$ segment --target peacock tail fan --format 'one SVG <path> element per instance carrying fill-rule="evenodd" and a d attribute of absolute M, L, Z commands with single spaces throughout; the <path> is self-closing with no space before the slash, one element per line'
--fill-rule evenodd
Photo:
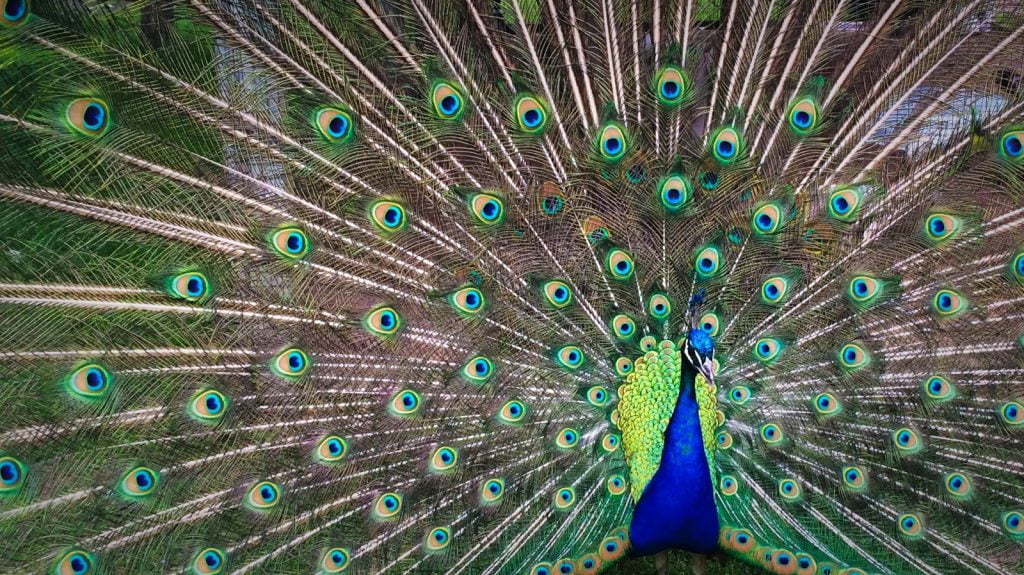
<path fill-rule="evenodd" d="M 1024 9 L 1011 1 L 699 0 L 0 0 L 0 571 L 56 573 L 598 573 L 622 557 L 678 548 L 699 553 L 725 552 L 772 572 L 804 574 L 1019 573 L 1024 563 Z"/>

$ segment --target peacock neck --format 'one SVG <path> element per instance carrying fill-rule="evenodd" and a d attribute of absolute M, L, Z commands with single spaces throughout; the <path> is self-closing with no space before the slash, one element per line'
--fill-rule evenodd
<path fill-rule="evenodd" d="M 679 393 L 674 410 L 665 433 L 665 442 L 659 467 L 637 503 L 630 527 L 631 546 L 635 555 L 650 555 L 672 547 L 698 553 L 710 553 L 716 549 L 719 527 L 714 501 L 711 475 L 705 451 L 696 392 L 697 371 L 684 360 L 682 364 Z"/>

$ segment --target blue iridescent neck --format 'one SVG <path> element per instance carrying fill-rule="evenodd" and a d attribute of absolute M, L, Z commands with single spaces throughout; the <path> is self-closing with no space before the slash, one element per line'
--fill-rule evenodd
<path fill-rule="evenodd" d="M 713 495 L 713 488 L 703 444 L 695 388 L 696 370 L 684 359 L 682 363 L 680 393 L 666 432 L 665 442 L 659 468 L 644 490 L 635 508 L 630 526 L 631 553 L 638 556 L 652 555 L 666 549 L 675 548 L 705 554 L 713 552 L 717 546 L 719 526 Z"/>

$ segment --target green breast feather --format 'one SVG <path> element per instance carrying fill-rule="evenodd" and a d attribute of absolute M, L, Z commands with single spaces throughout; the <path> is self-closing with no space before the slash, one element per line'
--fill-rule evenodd
<path fill-rule="evenodd" d="M 622 447 L 629 468 L 631 496 L 637 502 L 645 488 L 658 469 L 664 448 L 666 429 L 678 399 L 682 356 L 674 341 L 665 340 L 634 361 L 634 367 L 618 390 L 620 400 L 615 418 L 622 433 Z M 720 423 L 717 407 L 716 388 L 703 377 L 698 375 L 696 382 L 696 395 L 699 407 L 701 431 L 707 460 L 711 469 L 712 483 L 718 482 L 714 464 L 715 432 Z"/>

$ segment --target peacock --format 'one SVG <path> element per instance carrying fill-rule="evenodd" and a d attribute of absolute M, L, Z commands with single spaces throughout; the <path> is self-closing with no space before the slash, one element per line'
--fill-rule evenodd
<path fill-rule="evenodd" d="M 649 555 L 663 572 L 671 556 L 727 554 L 759 572 L 808 575 L 1024 574 L 1024 4 L 1000 0 L 0 0 L 0 572 L 61 574 L 379 573 L 592 575 Z"/>

